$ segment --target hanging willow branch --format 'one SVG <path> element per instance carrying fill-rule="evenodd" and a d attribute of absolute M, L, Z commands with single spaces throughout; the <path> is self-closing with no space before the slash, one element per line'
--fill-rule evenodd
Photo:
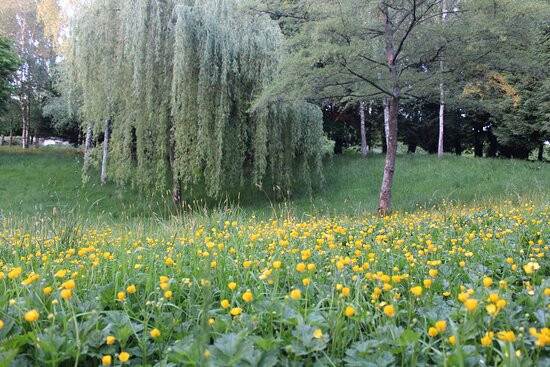
<path fill-rule="evenodd" d="M 108 175 L 121 185 L 131 184 L 145 190 L 158 190 L 181 185 L 185 191 L 202 184 L 209 196 L 216 197 L 229 188 L 267 182 L 287 191 L 298 184 L 309 189 L 321 183 L 321 156 L 322 116 L 318 107 L 306 103 L 276 104 L 251 112 L 250 107 L 255 98 L 271 83 L 278 70 L 278 58 L 282 36 L 277 24 L 265 16 L 239 14 L 239 0 L 209 0 L 195 1 L 173 0 L 96 0 L 82 11 L 73 24 L 68 75 L 72 76 L 73 85 L 83 91 L 82 115 L 87 126 L 92 125 L 96 141 L 103 132 L 100 121 L 110 117 L 112 124 Z"/>

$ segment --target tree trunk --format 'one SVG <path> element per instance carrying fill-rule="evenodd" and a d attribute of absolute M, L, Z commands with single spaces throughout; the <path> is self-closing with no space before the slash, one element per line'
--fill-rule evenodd
<path fill-rule="evenodd" d="M 28 148 L 29 142 L 29 124 L 30 126 L 28 119 L 29 116 L 27 112 L 28 108 L 26 98 L 21 96 L 19 101 L 21 113 L 22 115 L 22 138 L 21 136 L 22 141 L 21 143 L 23 148 Z"/>
<path fill-rule="evenodd" d="M 399 80 L 399 75 L 396 63 L 396 50 L 394 46 L 394 32 L 392 23 L 389 16 L 388 5 L 385 3 L 383 12 L 385 27 L 385 46 L 386 58 L 392 81 L 391 98 L 389 102 L 388 115 L 386 126 L 387 151 L 382 182 L 380 192 L 378 214 L 382 216 L 387 214 L 391 207 L 391 196 L 397 148 L 398 112 L 401 92 Z"/>
<path fill-rule="evenodd" d="M 389 127 L 388 129 L 389 124 L 388 119 L 389 121 L 389 113 L 390 115 L 389 106 L 389 102 L 387 98 L 383 99 L 384 119 L 384 127 L 385 137 L 386 149 L 388 145 Z"/>
<path fill-rule="evenodd" d="M 2 134 L 0 134 L 0 145 L 1 147 L 4 143 L 4 135 Z"/>
<path fill-rule="evenodd" d="M 106 168 L 108 156 L 109 135 L 110 119 L 106 117 L 105 122 L 104 140 L 103 153 L 103 157 L 101 171 L 100 181 L 103 186 L 106 182 Z"/>
<path fill-rule="evenodd" d="M 10 127 L 9 143 L 9 146 L 12 146 L 13 144 L 13 127 Z"/>
<path fill-rule="evenodd" d="M 440 86 L 439 84 L 440 90 L 440 97 L 439 120 L 439 125 L 438 148 L 438 157 L 442 157 L 444 150 L 444 123 L 445 101 L 445 95 L 443 75 L 444 69 L 444 63 L 442 59 L 440 62 Z M 441 20 L 443 26 L 447 15 L 446 2 L 447 1 L 443 0 L 442 3 L 442 15 Z"/>
<path fill-rule="evenodd" d="M 537 156 L 538 161 L 543 161 L 544 149 L 544 143 L 540 143 L 539 145 L 538 152 L 538 158 Z"/>
<path fill-rule="evenodd" d="M 397 125 L 399 101 L 399 97 L 392 97 L 389 103 L 389 112 L 387 128 L 388 133 L 387 136 L 387 150 L 385 163 L 382 183 L 380 193 L 380 198 L 378 211 L 379 215 L 386 215 L 389 211 L 391 207 L 391 193 L 395 168 L 395 164 L 397 148 Z"/>
<path fill-rule="evenodd" d="M 38 133 L 36 133 L 34 137 L 34 146 L 35 148 L 39 148 L 40 143 Z"/>
<path fill-rule="evenodd" d="M 85 142 L 84 157 L 83 168 L 84 172 L 87 172 L 89 165 L 89 156 L 91 147 L 91 143 L 93 131 L 93 127 L 90 123 L 87 129 Z"/>
<path fill-rule="evenodd" d="M 365 118 L 365 102 L 366 101 L 362 100 L 359 102 L 360 118 L 360 123 L 361 145 L 361 155 L 363 159 L 367 156 L 368 150 L 366 137 Z"/>

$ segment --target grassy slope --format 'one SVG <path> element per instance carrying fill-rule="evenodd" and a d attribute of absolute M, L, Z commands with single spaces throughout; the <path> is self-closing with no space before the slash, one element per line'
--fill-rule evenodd
<path fill-rule="evenodd" d="M 165 203 L 170 201 L 160 197 L 155 199 L 153 204 L 131 189 L 117 190 L 113 185 L 99 186 L 97 176 L 92 177 L 90 184 L 83 186 L 81 180 L 81 157 L 72 151 L 47 149 L 24 151 L 0 148 L 0 210 L 9 213 L 28 215 L 43 211 L 50 214 L 54 207 L 59 211 L 67 211 L 76 207 L 86 213 L 117 218 L 131 216 L 165 215 L 175 210 Z M 398 156 L 394 186 L 393 208 L 403 210 L 412 210 L 419 205 L 429 206 L 439 204 L 444 200 L 451 200 L 463 203 L 471 203 L 509 199 L 513 200 L 522 197 L 539 202 L 547 202 L 550 197 L 550 165 L 546 163 L 447 156 L 442 159 L 427 155 L 407 156 Z M 311 199 L 303 196 L 294 198 L 291 203 L 277 203 L 272 206 L 277 209 L 289 209 L 295 213 L 355 214 L 373 211 L 376 207 L 383 166 L 383 156 L 374 155 L 364 160 L 356 156 L 337 156 L 326 170 L 326 187 Z M 259 189 L 245 195 L 234 195 L 227 201 L 218 202 L 223 208 L 229 202 L 235 203 L 246 212 L 254 212 L 260 215 L 270 215 L 273 209 L 265 195 Z M 215 206 L 216 202 L 210 201 L 199 205 Z"/>

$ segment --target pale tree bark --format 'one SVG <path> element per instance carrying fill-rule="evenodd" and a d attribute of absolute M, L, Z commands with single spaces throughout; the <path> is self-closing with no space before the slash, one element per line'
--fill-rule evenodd
<path fill-rule="evenodd" d="M 103 151 L 103 157 L 101 171 L 100 181 L 103 186 L 106 182 L 106 169 L 108 157 L 109 134 L 110 123 L 110 119 L 106 117 L 105 122 L 104 142 Z"/>
<path fill-rule="evenodd" d="M 1 147 L 4 143 L 4 135 L 2 134 L 0 134 L 0 145 Z"/>
<path fill-rule="evenodd" d="M 366 101 L 362 100 L 359 103 L 360 121 L 360 125 L 361 145 L 361 155 L 363 159 L 367 156 L 368 150 L 366 138 L 365 116 L 365 102 Z"/>
<path fill-rule="evenodd" d="M 384 127 L 386 143 L 386 149 L 388 145 L 388 140 L 389 132 L 388 128 L 389 126 L 388 122 L 389 118 L 389 102 L 387 98 L 384 98 L 383 101 L 383 105 L 384 123 Z"/>
<path fill-rule="evenodd" d="M 87 172 L 89 165 L 89 157 L 90 153 L 92 136 L 93 132 L 93 128 L 92 124 L 89 124 L 87 129 L 85 141 L 84 156 L 83 168 L 84 172 Z"/>
<path fill-rule="evenodd" d="M 378 215 L 386 215 L 389 211 L 391 207 L 391 197 L 397 149 L 397 130 L 399 103 L 401 93 L 401 89 L 399 83 L 399 75 L 396 63 L 396 51 L 393 39 L 394 33 L 388 11 L 388 6 L 386 3 L 383 8 L 384 21 L 385 25 L 385 49 L 388 68 L 389 68 L 392 82 L 391 97 L 389 100 L 389 107 L 387 123 L 387 149 L 380 195 L 378 211 Z"/>
<path fill-rule="evenodd" d="M 14 128 L 10 127 L 10 131 L 9 140 L 8 139 L 9 143 L 9 146 L 12 146 L 13 144 L 13 129 Z"/>
<path fill-rule="evenodd" d="M 20 96 L 20 98 L 19 103 L 22 116 L 22 147 L 24 148 L 28 148 L 29 144 L 29 126 L 30 124 L 28 120 L 29 116 L 28 111 L 28 107 L 26 97 Z"/>
<path fill-rule="evenodd" d="M 440 60 L 440 89 L 440 97 L 439 120 L 439 125 L 438 148 L 438 157 L 443 157 L 444 147 L 443 145 L 444 141 L 444 124 L 445 102 L 445 92 L 443 76 L 444 68 L 444 61 Z M 442 0 L 442 13 L 441 20 L 443 26 L 447 15 L 447 11 L 446 0 Z"/>

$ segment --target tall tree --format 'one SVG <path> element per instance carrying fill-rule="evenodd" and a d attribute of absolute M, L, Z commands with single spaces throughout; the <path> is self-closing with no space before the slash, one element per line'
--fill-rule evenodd
<path fill-rule="evenodd" d="M 178 200 L 180 188 L 187 192 L 201 184 L 209 196 L 218 196 L 227 188 L 245 184 L 268 183 L 283 190 L 295 188 L 298 183 L 309 189 L 321 182 L 321 158 L 322 116 L 318 107 L 304 103 L 274 103 L 264 108 L 250 109 L 251 102 L 277 75 L 282 35 L 276 23 L 265 16 L 249 16 L 239 11 L 239 1 L 203 0 L 192 5 L 182 0 L 157 1 L 139 0 L 134 2 L 97 0 L 82 8 L 72 24 L 67 56 L 70 67 L 66 75 L 72 82 L 72 88 L 83 92 L 82 116 L 87 128 L 92 121 L 95 139 L 108 132 L 99 122 L 108 118 L 111 125 L 110 145 L 104 148 L 109 154 L 109 163 L 106 168 L 107 175 L 120 184 L 133 184 L 145 190 L 160 190 L 167 186 L 166 178 L 170 176 L 173 197 Z"/>
<path fill-rule="evenodd" d="M 269 100 L 289 99 L 305 96 L 312 101 L 321 98 L 375 98 L 387 101 L 387 151 L 383 178 L 380 191 L 379 214 L 385 214 L 390 210 L 392 185 L 397 147 L 397 126 L 401 100 L 416 97 L 425 93 L 425 89 L 432 85 L 432 65 L 438 61 L 443 47 L 440 43 L 426 41 L 426 36 L 434 31 L 433 20 L 441 16 L 441 0 L 372 0 L 368 1 L 327 1 L 321 2 L 305 1 L 299 2 L 306 8 L 315 3 L 315 9 L 308 12 L 297 34 L 291 38 L 282 78 L 266 92 L 264 97 L 257 102 L 258 106 Z"/>

